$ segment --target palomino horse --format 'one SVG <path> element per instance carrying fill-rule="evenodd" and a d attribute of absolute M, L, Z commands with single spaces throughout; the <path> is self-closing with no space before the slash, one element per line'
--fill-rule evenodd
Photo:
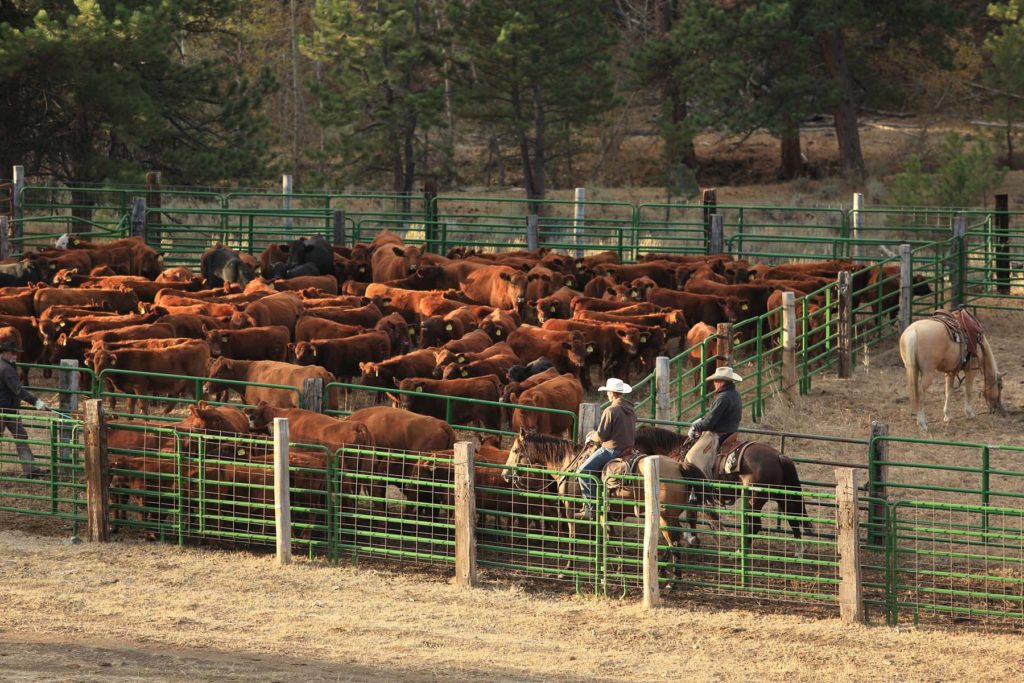
<path fill-rule="evenodd" d="M 794 462 L 767 443 L 755 443 L 746 449 L 740 462 L 739 472 L 714 480 L 724 483 L 739 483 L 750 491 L 746 498 L 748 510 L 758 514 L 769 500 L 775 500 L 780 511 L 787 519 L 794 537 L 800 540 L 803 531 L 811 532 L 811 523 L 807 518 L 803 497 L 799 494 L 801 484 Z M 682 462 L 693 441 L 683 435 L 668 429 L 644 426 L 636 432 L 636 448 L 647 452 L 665 455 L 670 459 Z M 732 505 L 736 496 L 730 489 L 721 488 L 713 492 L 722 505 Z M 760 515 L 751 513 L 746 531 L 750 535 L 757 534 L 761 527 Z M 786 490 L 765 491 L 764 488 Z M 707 473 L 707 478 L 712 479 L 712 473 Z M 718 516 L 708 511 L 713 518 Z"/>
<path fill-rule="evenodd" d="M 559 496 L 579 498 L 582 494 L 578 477 L 566 476 L 562 473 L 575 471 L 583 460 L 579 458 L 581 447 L 572 441 L 546 435 L 521 432 L 513 441 L 503 475 L 505 480 L 521 488 L 538 488 L 537 477 L 520 473 L 516 466 L 537 468 L 548 470 L 557 483 Z M 673 549 L 680 547 L 680 530 L 673 517 L 677 518 L 687 503 L 691 488 L 680 480 L 702 478 L 698 469 L 661 456 L 645 456 L 657 458 L 661 480 L 659 494 L 662 536 Z M 620 499 L 638 501 L 643 499 L 643 486 L 632 487 L 624 486 L 620 491 Z M 566 499 L 564 506 L 568 523 L 570 540 L 575 538 L 575 526 L 573 504 Z"/>
<path fill-rule="evenodd" d="M 911 403 L 911 409 L 917 416 L 917 421 L 922 431 L 927 432 L 927 424 L 923 407 L 922 398 L 938 371 L 945 374 L 945 401 L 943 409 L 943 422 L 950 422 L 950 404 L 958 372 L 964 370 L 964 410 L 968 418 L 975 417 L 972 402 L 974 381 L 979 368 L 983 371 L 984 381 L 983 396 L 992 411 L 1003 412 L 1001 397 L 1003 381 L 987 338 L 981 334 L 977 347 L 977 355 L 969 359 L 965 366 L 962 362 L 963 349 L 960 343 L 951 339 L 946 326 L 938 320 L 926 318 L 912 322 L 901 335 L 899 345 L 901 357 L 906 368 L 908 389 Z"/>

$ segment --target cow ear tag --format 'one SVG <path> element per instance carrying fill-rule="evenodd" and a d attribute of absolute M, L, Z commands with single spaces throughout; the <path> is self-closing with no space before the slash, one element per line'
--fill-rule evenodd
<path fill-rule="evenodd" d="M 495 330 L 495 336 L 501 336 L 502 334 L 502 330 L 499 328 Z"/>
<path fill-rule="evenodd" d="M 445 330 L 450 332 L 451 331 L 453 330 L 453 326 L 451 323 L 447 323 L 445 327 Z"/>
<path fill-rule="evenodd" d="M 417 392 L 423 392 L 423 390 L 422 386 L 417 386 L 415 390 Z"/>

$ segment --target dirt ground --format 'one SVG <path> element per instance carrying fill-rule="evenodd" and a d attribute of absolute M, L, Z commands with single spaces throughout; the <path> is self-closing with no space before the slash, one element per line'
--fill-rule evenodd
<path fill-rule="evenodd" d="M 0 663 L 4 680 L 219 680 L 388 681 L 437 680 L 609 681 L 696 680 L 1013 680 L 1024 674 L 1024 640 L 1012 636 L 880 627 L 847 627 L 834 620 L 734 611 L 711 612 L 684 607 L 645 612 L 636 602 L 530 593 L 516 583 L 490 579 L 482 589 L 458 590 L 443 577 L 368 566 L 337 566 L 301 560 L 288 567 L 276 567 L 272 557 L 127 541 L 108 545 L 70 544 L 66 539 L 0 530 Z"/>

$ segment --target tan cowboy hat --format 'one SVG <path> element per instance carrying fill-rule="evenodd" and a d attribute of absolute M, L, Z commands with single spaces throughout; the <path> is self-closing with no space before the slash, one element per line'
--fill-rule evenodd
<path fill-rule="evenodd" d="M 624 383 L 621 379 L 615 378 L 609 378 L 604 385 L 598 388 L 598 391 L 609 391 L 622 394 L 627 394 L 631 393 L 632 389 L 631 385 Z"/>
<path fill-rule="evenodd" d="M 723 380 L 734 382 L 739 382 L 744 381 L 742 377 L 733 371 L 732 367 L 724 366 L 716 369 L 715 373 L 708 377 L 706 381 Z"/>

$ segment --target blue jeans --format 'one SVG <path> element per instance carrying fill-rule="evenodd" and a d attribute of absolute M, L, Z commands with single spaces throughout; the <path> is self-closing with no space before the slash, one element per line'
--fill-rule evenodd
<path fill-rule="evenodd" d="M 616 457 L 622 449 L 609 449 L 602 446 L 589 456 L 580 468 L 579 473 L 586 475 L 593 475 L 597 477 L 597 481 L 587 477 L 580 477 L 580 484 L 583 496 L 590 501 L 596 498 L 595 487 L 600 480 L 601 473 L 605 465 Z"/>

